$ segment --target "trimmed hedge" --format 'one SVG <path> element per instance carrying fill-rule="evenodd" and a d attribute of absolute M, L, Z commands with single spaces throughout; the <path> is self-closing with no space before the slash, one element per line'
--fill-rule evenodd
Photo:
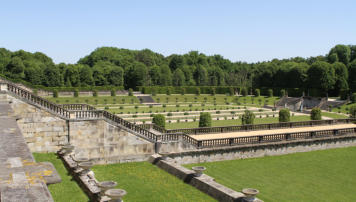
<path fill-rule="evenodd" d="M 211 114 L 208 112 L 201 112 L 200 114 L 199 123 L 199 127 L 211 127 L 212 125 L 212 121 Z"/>
<path fill-rule="evenodd" d="M 254 122 L 255 117 L 254 113 L 248 110 L 245 110 L 245 112 L 242 116 L 241 121 L 242 121 L 242 125 L 244 125 L 253 124 Z"/>
<path fill-rule="evenodd" d="M 356 105 L 354 105 L 350 107 L 350 118 L 356 118 Z"/>
<path fill-rule="evenodd" d="M 165 116 L 161 114 L 154 114 L 153 116 L 152 123 L 153 123 L 163 128 L 165 128 Z"/>
<path fill-rule="evenodd" d="M 232 88 L 235 92 L 239 92 L 241 88 L 236 86 L 138 86 L 137 89 L 145 94 L 150 94 L 152 93 L 152 89 L 155 89 L 156 93 L 159 94 L 166 94 L 167 90 L 167 88 L 170 88 L 172 94 L 182 94 L 182 91 L 184 91 L 184 94 L 196 94 L 197 92 L 197 88 L 199 88 L 201 94 L 213 94 L 214 89 L 215 90 L 215 94 L 230 94 L 231 90 L 229 89 Z"/>
<path fill-rule="evenodd" d="M 287 108 L 283 108 L 285 109 L 281 109 L 279 112 L 279 122 L 290 122 L 290 110 Z"/>
<path fill-rule="evenodd" d="M 321 112 L 320 108 L 315 107 L 315 109 L 314 107 L 311 111 L 311 120 L 321 120 Z"/>

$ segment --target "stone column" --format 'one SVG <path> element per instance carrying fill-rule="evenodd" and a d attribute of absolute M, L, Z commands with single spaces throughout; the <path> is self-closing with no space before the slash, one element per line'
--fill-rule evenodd
<path fill-rule="evenodd" d="M 0 91 L 4 91 L 7 92 L 8 90 L 7 84 L 5 83 L 1 83 L 0 86 Z"/>

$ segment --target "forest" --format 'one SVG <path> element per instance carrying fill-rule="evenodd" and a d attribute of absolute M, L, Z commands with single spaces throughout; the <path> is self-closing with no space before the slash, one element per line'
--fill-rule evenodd
<path fill-rule="evenodd" d="M 21 50 L 12 52 L 4 48 L 0 48 L 0 74 L 13 80 L 26 82 L 34 86 L 55 87 L 119 86 L 124 86 L 125 89 L 131 88 L 135 89 L 138 86 L 235 86 L 252 89 L 261 88 L 302 89 L 316 89 L 319 93 L 337 96 L 346 93 L 356 92 L 356 45 L 335 45 L 327 54 L 307 58 L 297 57 L 286 59 L 274 59 L 270 61 L 253 63 L 239 62 L 233 62 L 220 55 L 208 56 L 197 51 L 191 51 L 183 55 L 173 54 L 166 57 L 149 49 L 139 50 L 131 50 L 112 47 L 100 47 L 81 59 L 75 64 L 67 64 L 63 63 L 55 64 L 52 59 L 43 53 L 39 52 L 32 53 Z"/>

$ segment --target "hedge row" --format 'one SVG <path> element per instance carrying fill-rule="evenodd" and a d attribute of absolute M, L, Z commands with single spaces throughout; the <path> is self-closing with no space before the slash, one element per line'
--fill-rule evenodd
<path fill-rule="evenodd" d="M 215 89 L 215 94 L 230 94 L 231 89 L 233 89 L 235 93 L 236 92 L 240 92 L 240 87 L 234 86 L 138 86 L 136 89 L 145 94 L 152 94 L 153 91 L 158 94 L 167 94 L 165 93 L 169 92 L 172 94 L 180 94 L 183 92 L 186 94 L 195 94 L 197 93 L 197 89 L 199 89 L 200 93 L 205 94 L 213 94 Z"/>

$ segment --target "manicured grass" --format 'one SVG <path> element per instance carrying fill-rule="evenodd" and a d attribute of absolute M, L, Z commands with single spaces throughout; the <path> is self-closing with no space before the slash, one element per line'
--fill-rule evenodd
<path fill-rule="evenodd" d="M 356 188 L 356 161 L 352 160 L 356 158 L 356 147 L 350 147 L 348 148 L 334 149 L 293 154 L 250 159 L 226 161 L 188 165 L 186 167 L 191 168 L 192 166 L 199 165 L 207 167 L 205 173 L 215 178 L 217 182 L 238 191 L 248 187 L 256 188 L 260 191 L 259 198 L 265 201 L 318 201 L 322 202 L 327 201 L 346 201 L 356 201 L 355 186 Z"/>
<path fill-rule="evenodd" d="M 349 113 L 349 110 L 351 106 L 355 106 L 356 104 L 356 103 L 348 103 L 350 104 L 346 104 L 339 107 L 335 108 L 332 109 L 333 112 L 344 113 L 346 114 Z"/>
<path fill-rule="evenodd" d="M 92 96 L 88 97 L 60 97 L 56 98 L 50 97 L 45 98 L 57 104 L 78 104 L 78 103 L 95 105 L 98 104 L 126 104 L 139 103 L 139 100 L 134 96 L 101 96 L 95 97 Z"/>
<path fill-rule="evenodd" d="M 349 118 L 349 116 L 343 114 L 339 114 L 327 112 L 322 112 L 322 116 L 324 116 L 335 119 L 340 119 Z"/>
<path fill-rule="evenodd" d="M 127 191 L 128 193 L 123 199 L 128 202 L 147 201 L 193 201 L 195 202 L 215 201 L 214 199 L 193 187 L 187 184 L 170 174 L 147 162 L 135 162 L 133 163 L 126 163 L 106 165 L 97 165 L 92 168 L 96 176 L 99 181 L 110 180 L 116 181 L 118 184 L 118 188 L 121 188 Z"/>
<path fill-rule="evenodd" d="M 53 153 L 32 153 L 35 158 L 37 162 L 51 162 L 55 167 L 58 173 L 60 174 L 62 181 L 61 183 L 53 184 L 48 186 L 50 192 L 55 202 L 85 202 L 90 200 L 88 198 L 78 185 L 72 178 L 68 173 L 61 160 Z"/>
<path fill-rule="evenodd" d="M 199 122 L 197 121 L 195 122 L 190 122 L 170 123 L 166 123 L 166 129 L 171 129 L 190 128 L 198 128 Z M 237 120 L 216 120 L 212 121 L 212 126 L 224 126 L 241 125 L 241 120 L 239 119 Z M 270 117 L 266 118 L 255 118 L 254 123 L 255 124 L 273 123 L 277 123 L 279 121 L 277 117 Z M 292 116 L 291 119 L 291 121 L 306 121 L 310 120 L 310 116 Z"/>

